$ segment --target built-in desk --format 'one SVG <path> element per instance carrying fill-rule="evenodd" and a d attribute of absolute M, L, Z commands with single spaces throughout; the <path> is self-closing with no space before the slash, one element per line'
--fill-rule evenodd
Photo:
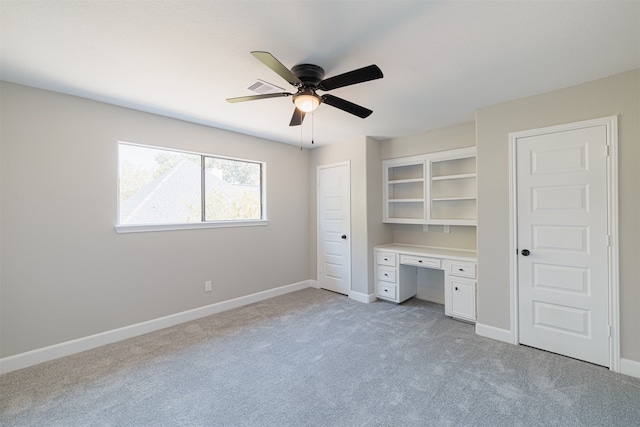
<path fill-rule="evenodd" d="M 476 277 L 477 255 L 475 251 L 447 248 L 392 244 L 374 247 L 374 252 L 376 263 L 376 297 L 386 300 L 400 303 L 417 294 L 417 273 L 416 268 L 427 268 L 444 270 L 445 302 L 445 314 L 454 317 L 469 321 L 476 322 Z"/>

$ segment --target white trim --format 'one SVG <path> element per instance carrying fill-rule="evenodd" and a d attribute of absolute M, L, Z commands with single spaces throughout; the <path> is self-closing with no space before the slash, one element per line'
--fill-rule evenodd
<path fill-rule="evenodd" d="M 347 219 L 348 223 L 347 237 L 348 235 L 347 243 L 349 246 L 348 251 L 349 257 L 347 261 L 348 263 L 348 274 L 347 276 L 349 293 L 351 292 L 352 278 L 352 272 L 351 267 L 352 255 L 351 251 L 352 249 L 351 242 L 352 238 L 351 225 L 351 163 L 349 159 L 345 161 L 322 165 L 318 165 L 316 169 L 316 252 L 316 266 L 318 286 L 320 289 L 320 278 L 321 274 L 320 269 L 321 260 L 322 242 L 320 226 L 319 220 L 320 216 L 319 189 L 320 183 L 320 170 L 329 168 L 346 166 L 349 179 L 349 185 L 347 189 L 347 196 L 349 204 L 349 215 Z"/>
<path fill-rule="evenodd" d="M 377 300 L 375 294 L 366 294 L 351 290 L 348 296 L 349 298 L 362 303 L 371 303 Z"/>
<path fill-rule="evenodd" d="M 618 198 L 618 138 L 617 115 L 601 118 L 511 133 L 509 135 L 509 175 L 510 252 L 510 289 L 512 297 L 510 307 L 510 323 L 514 344 L 519 344 L 518 303 L 518 277 L 516 249 L 517 245 L 517 216 L 516 143 L 518 139 L 532 136 L 597 126 L 605 125 L 607 130 L 607 144 L 609 152 L 607 159 L 607 192 L 608 214 L 608 230 L 612 244 L 609 249 L 609 319 L 611 327 L 609 369 L 615 372 L 621 372 L 620 343 L 619 257 Z M 635 368 L 630 368 L 633 373 Z"/>
<path fill-rule="evenodd" d="M 6 373 L 91 349 L 162 329 L 207 316 L 243 306 L 295 291 L 313 286 L 313 280 L 303 281 L 209 305 L 116 329 L 61 343 L 0 359 L 0 374 Z"/>
<path fill-rule="evenodd" d="M 264 226 L 269 224 L 269 220 L 246 220 L 244 221 L 227 221 L 205 222 L 178 224 L 125 225 L 115 225 L 116 232 L 120 234 L 125 233 L 152 232 L 196 229 L 219 228 L 241 227 L 254 226 Z"/>
<path fill-rule="evenodd" d="M 618 207 L 619 203 L 618 194 L 618 128 L 617 116 L 610 116 L 607 121 L 608 156 L 607 161 L 607 194 L 608 213 L 609 251 L 609 319 L 612 330 L 610 340 L 610 369 L 615 372 L 620 372 L 621 355 L 620 350 L 621 344 L 620 329 L 620 304 L 619 281 L 619 246 Z"/>
<path fill-rule="evenodd" d="M 640 378 L 640 362 L 628 359 L 622 358 L 620 360 L 620 368 L 619 372 L 622 374 L 638 378 Z"/>
<path fill-rule="evenodd" d="M 514 340 L 514 336 L 512 331 L 491 326 L 478 323 L 476 323 L 476 334 L 484 337 L 504 342 L 511 344 L 517 344 Z"/>
<path fill-rule="evenodd" d="M 518 283 L 518 270 L 517 243 L 518 218 L 517 213 L 517 195 L 516 144 L 516 134 L 509 134 L 509 222 L 510 226 L 509 231 L 510 276 L 510 291 L 511 295 L 510 310 L 510 325 L 512 340 L 512 344 L 518 345 L 519 341 L 518 304 L 519 304 Z"/>

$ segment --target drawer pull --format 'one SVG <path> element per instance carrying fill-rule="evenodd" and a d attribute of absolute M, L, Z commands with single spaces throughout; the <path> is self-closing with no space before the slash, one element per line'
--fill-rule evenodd
<path fill-rule="evenodd" d="M 457 291 L 458 291 L 458 287 L 453 288 Z"/>
<path fill-rule="evenodd" d="M 463 272 L 465 270 L 463 268 L 459 268 L 459 271 Z"/>
<path fill-rule="evenodd" d="M 418 260 L 419 264 L 420 263 L 424 262 L 422 260 Z"/>
<path fill-rule="evenodd" d="M 388 277 L 388 274 L 386 273 L 384 273 L 384 276 Z"/>
<path fill-rule="evenodd" d="M 388 261 L 388 258 L 384 258 L 384 261 Z"/>

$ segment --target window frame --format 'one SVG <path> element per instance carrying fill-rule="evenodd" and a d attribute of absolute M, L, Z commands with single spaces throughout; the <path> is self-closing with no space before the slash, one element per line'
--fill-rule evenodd
<path fill-rule="evenodd" d="M 117 170 L 117 186 L 116 201 L 117 205 L 115 227 L 116 233 L 128 233 L 185 230 L 196 229 L 221 228 L 257 226 L 268 225 L 266 196 L 267 190 L 267 162 L 205 153 L 129 142 L 125 141 L 118 141 Z M 201 177 L 200 181 L 201 193 L 200 222 L 184 223 L 135 224 L 120 224 L 120 164 L 120 145 L 125 145 L 192 155 L 200 156 L 200 163 Z M 205 185 L 205 171 L 204 167 L 206 158 L 211 158 L 251 163 L 260 165 L 260 183 L 261 219 L 229 220 L 219 220 L 205 221 L 205 210 L 206 198 L 204 193 Z"/>

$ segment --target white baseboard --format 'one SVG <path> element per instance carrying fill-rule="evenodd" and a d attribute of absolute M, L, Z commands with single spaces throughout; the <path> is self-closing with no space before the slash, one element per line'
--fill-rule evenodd
<path fill-rule="evenodd" d="M 366 303 L 370 303 L 374 302 L 378 298 L 373 294 L 366 294 L 358 292 L 351 290 L 349 293 L 349 298 L 359 302 Z"/>
<path fill-rule="evenodd" d="M 640 378 L 640 362 L 628 359 L 622 358 L 620 360 L 620 370 L 619 372 L 625 375 L 631 376 L 633 377 Z"/>
<path fill-rule="evenodd" d="M 515 344 L 514 340 L 514 336 L 510 330 L 503 329 L 487 325 L 476 323 L 476 334 L 485 337 L 493 339 L 511 344 Z"/>
<path fill-rule="evenodd" d="M 317 282 L 312 279 L 296 283 L 205 306 L 144 322 L 65 342 L 0 359 L 0 374 L 6 373 L 91 349 L 165 328 L 253 303 L 309 287 L 317 287 Z"/>

